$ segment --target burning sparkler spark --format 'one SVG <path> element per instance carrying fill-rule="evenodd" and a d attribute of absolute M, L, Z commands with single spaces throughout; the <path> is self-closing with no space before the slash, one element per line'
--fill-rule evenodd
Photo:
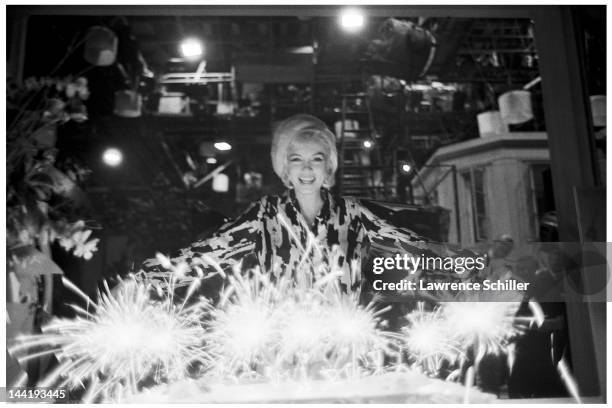
<path fill-rule="evenodd" d="M 233 275 L 229 277 L 229 285 L 222 294 L 220 304 L 211 311 L 211 317 L 206 335 L 206 340 L 211 353 L 214 357 L 215 363 L 211 370 L 211 376 L 225 378 L 257 375 L 257 367 L 271 363 L 271 357 L 268 352 L 273 348 L 276 334 L 275 318 L 275 306 L 281 297 L 279 289 L 286 284 L 284 280 L 280 283 L 273 284 L 268 277 L 257 270 L 248 272 L 251 276 L 243 276 L 239 269 L 235 268 Z"/>
<path fill-rule="evenodd" d="M 559 374 L 560 378 L 571 396 L 572 396 L 577 403 L 582 404 L 577 383 L 571 372 L 564 356 L 558 361 L 556 367 Z M 533 315 L 533 317 L 538 327 L 541 327 L 545 321 L 545 314 L 542 308 L 538 302 L 531 300 L 528 305 Z"/>
<path fill-rule="evenodd" d="M 477 365 L 485 354 L 498 354 L 503 351 L 508 339 L 521 332 L 515 324 L 514 318 L 520 303 L 516 302 L 465 302 L 448 302 L 442 304 L 441 310 L 449 330 L 461 344 L 460 348 L 464 350 L 474 346 Z"/>
<path fill-rule="evenodd" d="M 282 355 L 288 359 L 296 355 L 306 356 L 324 353 L 329 329 L 326 325 L 326 312 L 330 312 L 311 298 L 309 299 L 302 299 L 306 302 L 301 303 L 290 301 L 284 302 L 287 308 L 278 314 L 280 326 L 283 328 L 279 332 L 279 344 Z"/>
<path fill-rule="evenodd" d="M 365 307 L 359 306 L 355 295 L 344 295 L 339 293 L 333 298 L 333 306 L 328 316 L 328 326 L 330 330 L 330 359 L 337 371 L 345 377 L 356 378 L 381 370 L 382 366 L 381 356 L 390 353 L 398 339 L 388 332 L 381 329 L 386 323 L 381 320 L 381 315 L 387 311 L 390 307 L 374 310 L 374 303 L 370 303 Z"/>
<path fill-rule="evenodd" d="M 131 279 L 121 282 L 112 292 L 105 282 L 105 291 L 99 295 L 99 303 L 90 302 L 91 312 L 76 306 L 72 306 L 79 316 L 74 319 L 55 319 L 43 328 L 43 334 L 19 336 L 9 351 L 18 355 L 22 352 L 29 353 L 19 358 L 20 362 L 48 354 L 55 354 L 60 362 L 59 366 L 41 381 L 41 385 L 77 388 L 88 382 L 87 398 L 92 401 L 98 397 L 113 400 L 137 391 L 139 383 L 149 377 L 175 379 L 186 377 L 189 366 L 195 363 L 209 365 L 209 355 L 202 346 L 203 330 L 201 323 L 204 303 L 198 303 L 189 307 L 177 307 L 167 299 L 161 302 L 151 301 L 149 285 Z M 41 352 L 31 353 L 32 348 L 43 348 Z"/>
<path fill-rule="evenodd" d="M 449 330 L 448 325 L 441 314 L 439 309 L 432 311 L 425 311 L 423 302 L 420 302 L 417 309 L 406 316 L 409 324 L 401 329 L 404 336 L 404 343 L 411 357 L 415 359 L 415 364 L 430 374 L 437 375 L 443 363 L 447 362 L 452 365 L 459 357 L 462 353 L 459 347 L 459 343 Z"/>
<path fill-rule="evenodd" d="M 359 306 L 356 298 L 342 294 L 337 279 L 304 279 L 296 281 L 287 275 L 277 276 L 274 282 L 269 280 L 268 275 L 253 270 L 249 279 L 235 270 L 221 303 L 212 313 L 210 328 L 207 332 L 207 341 L 216 361 L 215 375 L 262 378 L 270 380 L 287 379 L 301 380 L 318 378 L 335 370 L 338 376 L 343 369 L 346 376 L 349 365 L 351 373 L 356 374 L 359 363 L 368 366 L 373 352 L 380 351 L 391 341 L 378 327 L 379 317 L 372 307 L 364 308 Z"/>

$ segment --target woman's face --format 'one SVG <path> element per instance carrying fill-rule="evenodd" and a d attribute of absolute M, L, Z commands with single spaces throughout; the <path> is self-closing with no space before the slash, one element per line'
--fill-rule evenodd
<path fill-rule="evenodd" d="M 327 160 L 324 147 L 316 141 L 310 139 L 303 141 L 298 140 L 290 144 L 288 151 L 288 161 L 287 172 L 288 180 L 294 188 L 297 194 L 311 194 L 319 192 L 327 176 Z"/>

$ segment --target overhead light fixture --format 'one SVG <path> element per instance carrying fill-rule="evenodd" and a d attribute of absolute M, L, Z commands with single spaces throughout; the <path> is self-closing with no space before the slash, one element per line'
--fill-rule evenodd
<path fill-rule="evenodd" d="M 103 153 L 102 158 L 103 162 L 107 165 L 113 167 L 117 167 L 122 163 L 123 159 L 123 154 L 119 149 L 115 148 L 107 148 Z"/>
<path fill-rule="evenodd" d="M 403 164 L 402 164 L 401 168 L 404 173 L 410 173 L 410 172 L 412 168 L 410 164 L 406 163 L 405 163 Z"/>
<path fill-rule="evenodd" d="M 215 164 L 217 163 L 217 159 L 214 157 L 209 157 L 206 159 L 206 163 L 209 164 Z"/>
<path fill-rule="evenodd" d="M 340 24 L 343 29 L 348 32 L 355 32 L 359 31 L 364 27 L 365 23 L 365 18 L 363 12 L 357 9 L 350 8 L 342 11 L 340 17 Z"/>
<path fill-rule="evenodd" d="M 373 143 L 372 141 L 368 139 L 369 140 L 364 140 L 362 144 L 365 149 L 371 149 L 373 147 Z"/>
<path fill-rule="evenodd" d="M 203 56 L 203 46 L 201 41 L 195 38 L 187 38 L 181 42 L 180 48 L 182 56 L 186 58 L 193 59 Z"/>
<path fill-rule="evenodd" d="M 214 142 L 214 146 L 217 150 L 224 151 L 228 151 L 232 149 L 232 147 L 229 143 L 225 142 L 216 142 L 215 144 Z"/>

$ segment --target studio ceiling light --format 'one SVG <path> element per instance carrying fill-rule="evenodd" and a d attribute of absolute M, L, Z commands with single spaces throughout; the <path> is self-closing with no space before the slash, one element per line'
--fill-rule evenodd
<path fill-rule="evenodd" d="M 217 150 L 224 151 L 228 151 L 232 149 L 232 147 L 229 143 L 225 142 L 216 142 L 215 144 L 214 142 L 214 146 Z"/>
<path fill-rule="evenodd" d="M 103 162 L 107 165 L 112 167 L 116 167 L 120 165 L 123 159 L 123 154 L 119 149 L 115 148 L 107 148 L 103 153 L 102 158 Z"/>
<path fill-rule="evenodd" d="M 180 46 L 181 54 L 186 58 L 195 58 L 199 57 L 203 55 L 203 47 L 202 43 L 197 39 L 193 38 L 189 38 L 182 41 Z"/>
<path fill-rule="evenodd" d="M 343 29 L 348 32 L 356 32 L 360 30 L 364 27 L 365 23 L 365 19 L 364 15 L 360 10 L 354 9 L 346 9 L 341 12 L 340 19 L 340 24 Z"/>

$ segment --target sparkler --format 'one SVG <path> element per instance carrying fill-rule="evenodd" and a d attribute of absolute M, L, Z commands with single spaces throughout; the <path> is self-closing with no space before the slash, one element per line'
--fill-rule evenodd
<path fill-rule="evenodd" d="M 101 293 L 97 304 L 88 299 L 91 311 L 72 305 L 78 316 L 74 319 L 55 319 L 43 328 L 43 334 L 19 336 L 9 351 L 14 354 L 29 353 L 18 358 L 21 363 L 43 355 L 55 354 L 61 363 L 37 385 L 76 388 L 88 384 L 85 401 L 121 399 L 130 393 L 136 392 L 140 382 L 152 376 L 155 381 L 179 379 L 187 376 L 189 367 L 195 364 L 209 365 L 211 359 L 202 344 L 203 331 L 201 323 L 205 303 L 200 302 L 188 307 L 177 307 L 167 298 L 162 301 L 153 301 L 150 296 L 152 288 L 149 284 L 138 282 L 133 278 L 120 282 L 116 289 L 111 291 L 105 281 L 105 291 Z"/>
<path fill-rule="evenodd" d="M 577 403 L 582 404 L 577 383 L 572 374 L 567 363 L 566 359 L 563 355 L 558 362 L 556 367 L 561 379 L 569 393 Z M 535 321 L 538 327 L 541 327 L 544 323 L 545 319 L 545 315 L 543 310 L 539 303 L 535 301 L 530 301 L 528 305 Z M 553 351 L 551 345 L 551 355 Z M 552 358 L 554 362 L 554 354 Z"/>
<path fill-rule="evenodd" d="M 257 270 L 248 272 L 251 276 L 246 278 L 236 269 L 218 307 L 212 311 L 206 341 L 216 362 L 211 371 L 212 376 L 237 379 L 246 377 L 278 381 L 283 379 L 304 380 L 326 377 L 345 377 L 351 375 L 360 375 L 358 368 L 360 362 L 367 368 L 373 360 L 372 353 L 386 348 L 391 338 L 378 328 L 380 311 L 374 311 L 372 306 L 364 307 L 359 306 L 355 297 L 342 294 L 335 279 L 303 279 L 295 281 L 285 274 L 277 276 L 274 282 Z"/>
<path fill-rule="evenodd" d="M 475 355 L 475 366 L 477 367 L 484 356 L 488 354 L 498 355 L 506 349 L 509 339 L 523 332 L 516 324 L 515 316 L 524 294 L 518 291 L 505 291 L 492 294 L 473 293 L 473 294 L 463 293 L 457 296 L 451 301 L 442 303 L 440 307 L 442 316 L 447 323 L 448 329 L 459 343 L 459 348 L 466 351 L 471 348 Z"/>
<path fill-rule="evenodd" d="M 450 331 L 461 344 L 461 349 L 467 349 L 472 345 L 477 351 L 477 360 L 486 354 L 498 354 L 503 350 L 507 340 L 514 335 L 518 334 L 519 330 L 514 323 L 514 315 L 518 309 L 519 303 L 501 302 L 450 302 L 443 304 L 441 310 Z"/>
<path fill-rule="evenodd" d="M 308 377 L 308 365 L 322 364 L 326 359 L 325 353 L 328 347 L 329 327 L 326 326 L 326 309 L 311 296 L 301 293 L 303 302 L 290 300 L 284 303 L 284 310 L 279 310 L 277 314 L 279 325 L 277 346 L 278 344 L 279 357 L 286 361 L 293 361 L 296 365 L 296 374 L 299 379 L 304 379 Z"/>
<path fill-rule="evenodd" d="M 476 371 L 483 357 L 488 354 L 498 354 L 507 350 L 510 338 L 522 332 L 516 324 L 515 314 L 519 306 L 522 293 L 508 291 L 501 295 L 503 302 L 495 301 L 499 298 L 491 299 L 482 294 L 460 294 L 448 299 L 430 311 L 424 311 L 424 304 L 420 302 L 417 309 L 405 316 L 409 323 L 401 329 L 402 342 L 415 365 L 431 375 L 438 376 L 445 362 L 449 370 L 455 369 L 446 377 L 447 381 L 458 380 L 467 361 L 468 351 L 474 351 L 474 367 Z"/>
<path fill-rule="evenodd" d="M 463 402 L 464 404 L 468 404 L 470 399 L 470 393 L 471 389 L 474 385 L 475 379 L 474 367 L 469 367 L 467 370 L 464 384 L 465 386 Z"/>
<path fill-rule="evenodd" d="M 442 315 L 439 308 L 432 311 L 425 311 L 423 302 L 419 302 L 417 309 L 406 316 L 409 324 L 400 329 L 404 336 L 404 343 L 410 354 L 415 360 L 415 364 L 430 374 L 437 375 L 443 363 L 446 362 L 453 364 L 462 354 L 458 340 L 454 337 Z"/>
<path fill-rule="evenodd" d="M 281 285 L 273 285 L 268 276 L 262 274 L 257 270 L 252 271 L 253 276 L 249 278 L 242 276 L 236 269 L 230 279 L 230 285 L 224 292 L 218 307 L 212 310 L 209 328 L 206 333 L 206 340 L 215 361 L 211 374 L 215 377 L 242 376 L 257 376 L 257 367 L 271 363 L 269 351 L 273 346 L 275 332 L 274 307 L 279 298 Z"/>
<path fill-rule="evenodd" d="M 345 295 L 337 291 L 335 296 L 331 297 L 332 305 L 327 316 L 327 326 L 330 330 L 329 335 L 330 339 L 330 360 L 333 360 L 333 366 L 337 368 L 344 366 L 345 376 L 356 378 L 369 372 L 373 367 L 376 372 L 381 369 L 380 355 L 389 354 L 392 348 L 397 348 L 397 338 L 381 328 L 386 323 L 381 320 L 381 315 L 387 311 L 390 307 L 375 310 L 375 303 L 370 303 L 365 307 L 359 306 L 355 295 Z"/>

